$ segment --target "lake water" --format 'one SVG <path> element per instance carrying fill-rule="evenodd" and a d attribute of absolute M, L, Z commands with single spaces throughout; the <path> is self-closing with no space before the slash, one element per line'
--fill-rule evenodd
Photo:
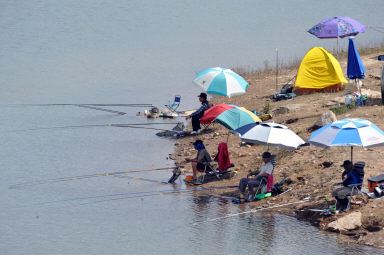
<path fill-rule="evenodd" d="M 323 18 L 341 15 L 350 16 L 369 26 L 380 26 L 382 1 L 369 1 L 363 4 L 358 1 L 309 1 L 199 1 L 14 1 L 0 0 L 0 104 L 1 173 L 0 184 L 0 254 L 195 254 L 237 254 L 242 253 L 269 254 L 340 254 L 354 254 L 383 253 L 372 248 L 350 246 L 331 235 L 324 234 L 308 224 L 283 215 L 263 212 L 232 217 L 211 222 L 201 221 L 250 210 L 248 206 L 238 206 L 225 199 L 208 195 L 199 191 L 187 191 L 180 181 L 176 186 L 149 181 L 154 180 L 166 181 L 171 175 L 169 171 L 146 172 L 83 178 L 90 175 L 132 170 L 171 167 L 175 164 L 166 158 L 173 150 L 174 141 L 156 137 L 157 130 L 114 127 L 107 124 L 148 123 L 164 123 L 144 126 L 168 130 L 176 120 L 148 120 L 135 114 L 144 108 L 108 107 L 128 114 L 120 115 L 73 106 L 17 106 L 8 104 L 110 103 L 150 103 L 161 107 L 176 94 L 182 94 L 182 110 L 198 106 L 196 95 L 201 91 L 191 84 L 196 72 L 212 66 L 257 68 L 262 67 L 266 60 L 273 66 L 277 47 L 282 62 L 301 58 L 310 47 L 321 46 L 331 49 L 336 45 L 335 40 L 318 40 L 305 31 Z M 356 36 L 356 43 L 361 47 L 383 40 L 382 34 L 368 28 L 367 33 Z M 346 47 L 347 39 L 339 40 L 340 47 Z M 78 177 L 67 179 L 56 179 L 63 177 Z"/>

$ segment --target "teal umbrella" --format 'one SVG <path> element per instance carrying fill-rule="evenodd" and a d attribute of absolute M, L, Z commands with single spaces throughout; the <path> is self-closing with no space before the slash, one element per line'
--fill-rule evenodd
<path fill-rule="evenodd" d="M 218 115 L 215 119 L 215 121 L 221 124 L 231 130 L 234 130 L 251 123 L 260 122 L 260 119 L 253 113 L 242 107 L 237 107 L 239 108 L 235 108 L 228 110 L 227 110 Z"/>

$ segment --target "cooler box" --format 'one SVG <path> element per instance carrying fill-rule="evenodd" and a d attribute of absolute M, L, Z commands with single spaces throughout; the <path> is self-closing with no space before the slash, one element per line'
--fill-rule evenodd
<path fill-rule="evenodd" d="M 383 182 L 384 182 L 384 174 L 368 179 L 368 182 L 369 192 L 373 192 L 375 187 L 379 184 Z"/>

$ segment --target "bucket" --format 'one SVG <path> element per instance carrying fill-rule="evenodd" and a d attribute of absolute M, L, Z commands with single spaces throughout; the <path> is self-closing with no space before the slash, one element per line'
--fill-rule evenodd
<path fill-rule="evenodd" d="M 336 211 L 336 205 L 330 205 L 329 208 L 330 211 Z"/>
<path fill-rule="evenodd" d="M 185 181 L 189 182 L 192 181 L 193 177 L 192 175 L 187 175 L 185 179 Z"/>
<path fill-rule="evenodd" d="M 348 105 L 352 104 L 353 100 L 351 96 L 352 95 L 346 95 L 345 100 L 345 104 Z"/>

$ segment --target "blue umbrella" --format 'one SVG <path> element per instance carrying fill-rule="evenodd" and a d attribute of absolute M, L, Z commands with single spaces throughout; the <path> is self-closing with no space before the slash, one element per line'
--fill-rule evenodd
<path fill-rule="evenodd" d="M 349 38 L 348 56 L 347 71 L 347 75 L 349 79 L 364 79 L 366 70 L 361 59 L 354 43 L 353 38 Z"/>
<path fill-rule="evenodd" d="M 335 146 L 344 146 L 346 147 L 351 146 L 351 162 L 353 158 L 353 146 L 361 146 L 366 149 L 380 146 L 384 146 L 384 132 L 379 128 L 368 120 L 358 118 L 356 119 L 345 119 L 333 122 L 319 129 L 312 133 L 308 143 L 323 148 L 327 148 Z"/>

